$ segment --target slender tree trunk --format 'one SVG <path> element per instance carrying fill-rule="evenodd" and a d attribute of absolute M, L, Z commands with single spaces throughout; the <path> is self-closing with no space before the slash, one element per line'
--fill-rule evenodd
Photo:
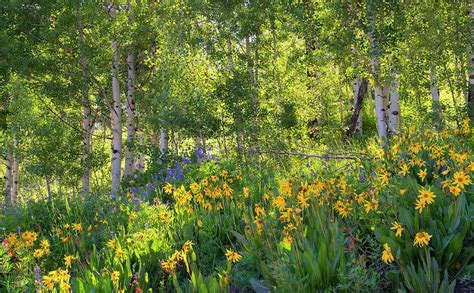
<path fill-rule="evenodd" d="M 387 84 L 383 86 L 383 104 L 384 108 L 385 122 L 388 128 L 389 115 L 390 109 L 390 86 L 391 85 Z"/>
<path fill-rule="evenodd" d="M 137 172 L 143 173 L 144 171 L 145 165 L 144 167 L 145 161 L 143 156 L 140 152 L 140 154 L 135 154 L 134 164 L 134 168 L 132 169 L 139 171 Z M 137 139 L 140 145 L 143 145 L 143 140 L 144 140 L 142 131 L 137 131 Z"/>
<path fill-rule="evenodd" d="M 431 64 L 430 69 L 430 80 L 431 86 L 430 88 L 432 100 L 433 122 L 437 129 L 439 129 L 441 125 L 440 105 L 439 104 L 440 92 L 437 84 L 437 80 L 436 67 L 434 64 Z"/>
<path fill-rule="evenodd" d="M 367 89 L 369 105 L 369 111 L 371 114 L 372 115 L 374 111 L 374 99 L 372 95 L 372 89 L 370 88 L 370 84 L 368 84 L 368 89 Z"/>
<path fill-rule="evenodd" d="M 168 131 L 166 128 L 162 127 L 160 131 L 160 151 L 163 155 L 164 154 L 168 151 L 169 138 Z"/>
<path fill-rule="evenodd" d="M 385 142 L 387 135 L 387 120 L 386 109 L 388 104 L 387 99 L 387 95 L 385 95 L 383 87 L 380 83 L 379 76 L 379 62 L 377 54 L 377 49 L 375 39 L 375 29 L 374 16 L 370 16 L 370 30 L 368 34 L 370 45 L 373 52 L 371 57 L 372 69 L 372 73 L 374 81 L 375 97 L 375 106 L 376 110 L 377 124 L 378 136 Z"/>
<path fill-rule="evenodd" d="M 118 65 L 119 67 L 119 60 L 117 43 L 112 40 L 111 45 L 113 54 L 112 75 L 112 80 L 113 102 L 111 108 L 111 119 L 112 141 L 112 166 L 111 170 L 112 174 L 112 184 L 111 193 L 113 198 L 119 195 L 120 190 L 121 170 L 122 148 L 122 125 L 121 118 L 122 114 L 119 83 L 118 77 L 119 73 Z M 113 19 L 115 16 L 115 9 L 113 6 L 109 11 Z"/>
<path fill-rule="evenodd" d="M 12 170 L 13 154 L 11 150 L 11 148 L 9 148 L 6 159 L 6 166 L 5 185 L 5 194 L 8 199 L 11 196 Z"/>
<path fill-rule="evenodd" d="M 127 60 L 128 66 L 128 80 L 127 103 L 127 138 L 125 159 L 124 178 L 125 178 L 131 175 L 133 170 L 134 152 L 134 143 L 136 128 L 136 124 L 135 111 L 136 109 L 134 96 L 135 88 L 135 58 L 133 52 L 129 51 Z"/>
<path fill-rule="evenodd" d="M 275 22 L 273 19 L 271 22 L 272 37 L 273 43 L 273 54 L 274 70 L 275 82 L 277 87 L 278 101 L 281 102 L 281 82 L 278 70 L 278 66 L 277 65 L 279 53 L 278 54 L 277 39 L 277 34 L 276 29 Z"/>
<path fill-rule="evenodd" d="M 385 106 L 386 102 L 384 101 L 386 97 L 383 92 L 383 87 L 378 83 L 377 82 L 374 86 L 375 92 L 375 107 L 376 111 L 377 123 L 378 136 L 383 139 L 385 139 L 387 134 L 387 127 L 385 115 Z"/>
<path fill-rule="evenodd" d="M 348 137 L 357 131 L 358 121 L 360 120 L 362 107 L 363 107 L 363 99 L 367 91 L 367 84 L 368 84 L 367 80 L 362 78 L 358 78 L 357 85 L 357 91 L 355 95 L 354 108 L 353 113 L 350 120 L 348 129 L 346 133 L 346 137 Z M 360 131 L 362 130 L 360 127 Z"/>
<path fill-rule="evenodd" d="M 85 104 L 84 103 L 83 110 L 83 127 L 84 131 L 83 146 L 83 160 L 82 165 L 83 169 L 82 180 L 82 193 L 85 195 L 89 194 L 90 188 L 90 162 L 89 158 L 91 149 L 92 126 L 91 111 L 90 104 Z M 84 94 L 87 95 L 87 99 L 89 98 L 88 94 Z M 90 101 L 85 101 L 87 103 Z"/>
<path fill-rule="evenodd" d="M 400 110 L 399 97 L 399 91 L 398 89 L 399 85 L 398 81 L 394 80 L 391 85 L 390 90 L 390 103 L 389 116 L 388 127 L 390 132 L 394 133 L 398 133 L 399 125 Z"/>
<path fill-rule="evenodd" d="M 13 139 L 13 143 L 14 149 L 13 153 L 12 170 L 11 174 L 12 178 L 12 183 L 11 198 L 12 202 L 16 202 L 17 200 L 19 188 L 19 181 L 18 177 L 19 169 L 18 158 L 17 154 L 18 150 L 18 143 L 16 139 Z"/>
<path fill-rule="evenodd" d="M 468 115 L 471 120 L 471 123 L 474 124 L 474 48 L 472 42 L 474 38 L 474 26 L 471 26 L 471 40 L 469 64 L 469 68 L 468 72 L 469 76 L 469 88 L 467 98 L 467 107 Z M 471 8 L 470 11 L 471 22 L 474 22 L 474 8 Z"/>
<path fill-rule="evenodd" d="M 85 195 L 89 194 L 90 190 L 90 160 L 92 132 L 92 126 L 93 124 L 91 114 L 91 107 L 89 93 L 89 89 L 87 75 L 87 70 L 88 60 L 85 56 L 81 59 L 82 75 L 82 81 L 84 82 L 83 89 L 83 129 L 84 133 L 83 142 L 82 170 L 81 187 L 82 194 Z M 79 21 L 79 26 L 80 46 L 82 50 L 84 46 L 84 29 L 81 20 Z M 80 10 L 78 10 L 78 15 L 79 19 L 81 19 Z"/>
<path fill-rule="evenodd" d="M 51 188 L 50 183 L 50 179 L 47 175 L 45 178 L 45 180 L 47 189 L 48 201 L 51 201 L 52 199 Z"/>
<path fill-rule="evenodd" d="M 357 132 L 362 133 L 362 113 L 360 113 L 362 109 L 363 95 L 361 98 L 359 94 L 360 88 L 363 82 L 365 82 L 365 89 L 364 96 L 366 91 L 367 93 L 367 82 L 364 80 L 359 76 L 354 79 L 353 85 L 354 101 L 354 114 L 356 110 L 356 109 L 360 109 L 358 114 L 357 112 L 357 118 L 355 124 L 354 131 Z"/>

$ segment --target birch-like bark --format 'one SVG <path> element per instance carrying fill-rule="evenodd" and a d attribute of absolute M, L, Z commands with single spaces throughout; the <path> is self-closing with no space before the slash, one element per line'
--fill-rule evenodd
<path fill-rule="evenodd" d="M 83 129 L 84 133 L 83 140 L 82 168 L 81 189 L 82 194 L 85 195 L 89 194 L 90 190 L 90 155 L 91 151 L 92 127 L 93 124 L 91 114 L 91 107 L 89 93 L 89 89 L 87 77 L 87 70 L 88 60 L 85 56 L 81 60 L 82 73 L 83 89 L 82 95 L 83 95 L 82 107 L 83 117 Z M 79 27 L 80 45 L 81 49 L 84 49 L 84 28 L 82 23 L 81 18 L 80 10 L 78 10 Z M 47 183 L 49 184 L 49 179 L 47 179 Z M 81 7 L 83 3 L 81 0 Z"/>
<path fill-rule="evenodd" d="M 91 149 L 92 126 L 91 111 L 90 103 L 88 93 L 85 93 L 85 103 L 83 107 L 83 128 L 84 132 L 83 145 L 83 160 L 82 165 L 83 169 L 82 180 L 82 194 L 87 195 L 90 190 L 90 164 L 89 160 Z"/>
<path fill-rule="evenodd" d="M 13 153 L 12 170 L 11 175 L 12 179 L 11 200 L 12 202 L 16 202 L 17 200 L 19 188 L 19 181 L 18 176 L 19 170 L 17 153 L 18 151 L 18 143 L 16 139 L 13 139 L 13 143 L 14 149 Z"/>
<path fill-rule="evenodd" d="M 169 138 L 168 131 L 166 128 L 162 127 L 160 131 L 160 150 L 161 154 L 165 154 L 168 150 Z"/>
<path fill-rule="evenodd" d="M 362 80 L 363 79 L 359 76 L 354 79 L 353 85 L 354 103 L 354 109 L 358 109 L 359 107 L 362 111 L 362 105 L 359 105 L 360 102 L 358 96 L 359 98 L 359 91 L 361 84 Z M 355 132 L 363 133 L 362 132 L 362 116 L 359 109 L 359 111 L 355 125 Z"/>
<path fill-rule="evenodd" d="M 387 134 L 387 127 L 385 115 L 385 104 L 384 99 L 386 98 L 383 92 L 383 88 L 377 81 L 374 85 L 375 95 L 375 104 L 377 123 L 378 136 L 383 139 L 385 139 Z"/>
<path fill-rule="evenodd" d="M 7 198 L 9 198 L 11 194 L 11 190 L 12 174 L 12 169 L 13 155 L 11 149 L 11 147 L 8 151 L 6 159 L 6 166 L 5 185 L 5 194 Z"/>
<path fill-rule="evenodd" d="M 135 154 L 134 158 L 133 169 L 141 173 L 145 172 L 144 171 L 144 167 L 145 162 L 144 158 L 142 154 Z M 137 131 L 136 136 L 138 141 L 140 145 L 143 145 L 143 135 L 142 131 Z"/>
<path fill-rule="evenodd" d="M 114 199 L 119 194 L 120 190 L 121 170 L 122 148 L 122 125 L 121 118 L 122 114 L 119 83 L 118 77 L 119 73 L 118 66 L 119 66 L 118 47 L 116 41 L 112 40 L 111 44 L 113 56 L 112 71 L 112 82 L 113 102 L 111 108 L 111 119 L 112 141 L 112 162 L 111 166 L 112 178 L 112 183 L 111 194 Z M 112 18 L 115 18 L 115 7 L 110 7 L 110 14 Z"/>
<path fill-rule="evenodd" d="M 474 40 L 474 26 L 471 26 L 471 40 L 469 64 L 469 68 L 468 72 L 469 76 L 469 88 L 467 98 L 467 107 L 468 115 L 471 119 L 471 123 L 474 124 L 474 45 L 472 44 L 472 40 Z M 470 14 L 471 22 L 474 22 L 474 8 L 470 8 Z"/>
<path fill-rule="evenodd" d="M 127 103 L 127 138 L 125 159 L 124 178 L 131 176 L 133 171 L 134 151 L 134 142 L 136 130 L 136 121 L 135 114 L 136 108 L 134 96 L 135 88 L 135 58 L 133 52 L 129 51 L 127 59 L 128 69 L 128 80 Z"/>
<path fill-rule="evenodd" d="M 384 108 L 385 122 L 388 128 L 389 115 L 390 109 L 390 84 L 387 84 L 383 86 L 383 104 Z"/>
<path fill-rule="evenodd" d="M 435 126 L 439 129 L 441 125 L 440 104 L 439 106 L 440 93 L 439 88 L 437 83 L 437 79 L 436 66 L 433 64 L 431 64 L 430 69 L 430 85 L 431 83 L 430 89 L 432 100 L 433 122 Z"/>
<path fill-rule="evenodd" d="M 389 102 L 386 101 L 387 97 L 384 93 L 383 87 L 380 83 L 378 74 L 379 70 L 379 59 L 378 61 L 375 39 L 374 40 L 375 29 L 374 16 L 370 16 L 370 23 L 371 29 L 368 35 L 372 51 L 373 51 L 371 60 L 372 66 L 372 73 L 374 81 L 375 99 L 375 106 L 376 110 L 377 124 L 378 136 L 385 141 L 387 134 L 387 128 L 386 109 Z"/>
<path fill-rule="evenodd" d="M 388 123 L 389 131 L 393 133 L 398 133 L 399 125 L 400 112 L 399 95 L 399 91 L 398 89 L 399 85 L 398 81 L 394 80 L 391 85 L 390 90 L 390 100 L 389 119 Z"/>

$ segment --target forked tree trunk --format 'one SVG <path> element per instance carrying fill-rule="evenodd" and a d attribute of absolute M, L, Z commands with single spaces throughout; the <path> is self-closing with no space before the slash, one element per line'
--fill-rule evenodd
<path fill-rule="evenodd" d="M 113 102 L 111 108 L 111 119 L 112 141 L 112 162 L 111 166 L 112 178 L 112 186 L 111 191 L 113 199 L 119 194 L 120 190 L 121 170 L 122 148 L 122 125 L 121 118 L 122 114 L 119 83 L 118 77 L 119 73 L 118 67 L 119 65 L 118 49 L 116 41 L 112 40 L 111 45 L 113 54 L 112 75 L 112 82 Z M 110 12 L 111 17 L 115 19 L 115 7 L 111 7 Z"/>
<path fill-rule="evenodd" d="M 136 121 L 135 114 L 136 108 L 134 96 L 135 88 L 135 58 L 133 52 L 129 51 L 127 60 L 128 66 L 128 80 L 127 103 L 127 138 L 125 159 L 124 178 L 125 178 L 131 175 L 133 171 L 134 151 L 134 143 L 136 128 Z"/>
<path fill-rule="evenodd" d="M 391 85 L 390 90 L 390 103 L 389 116 L 388 127 L 390 132 L 394 134 L 398 133 L 399 126 L 400 110 L 399 95 L 399 91 L 398 89 L 399 85 L 398 81 L 394 80 Z"/>

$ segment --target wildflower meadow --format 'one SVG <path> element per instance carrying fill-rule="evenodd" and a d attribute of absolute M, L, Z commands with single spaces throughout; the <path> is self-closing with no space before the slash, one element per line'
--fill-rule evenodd
<path fill-rule="evenodd" d="M 469 0 L 438 1 L 380 0 L 351 1 L 315 0 L 294 1 L 248 0 L 0 0 L 0 293 L 145 293 L 158 292 L 201 293 L 303 293 L 334 292 L 461 293 L 474 292 L 474 8 Z"/>

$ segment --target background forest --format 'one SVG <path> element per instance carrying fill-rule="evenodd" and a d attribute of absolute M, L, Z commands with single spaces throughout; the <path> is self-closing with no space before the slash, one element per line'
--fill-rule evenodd
<path fill-rule="evenodd" d="M 344 1 L 202 0 L 52 1 L 4 0 L 0 5 L 0 137 L 0 183 L 2 187 L 0 223 L 0 291 L 122 292 L 163 291 L 209 292 L 370 291 L 452 292 L 473 289 L 473 173 L 474 71 L 474 9 L 470 1 Z"/>

